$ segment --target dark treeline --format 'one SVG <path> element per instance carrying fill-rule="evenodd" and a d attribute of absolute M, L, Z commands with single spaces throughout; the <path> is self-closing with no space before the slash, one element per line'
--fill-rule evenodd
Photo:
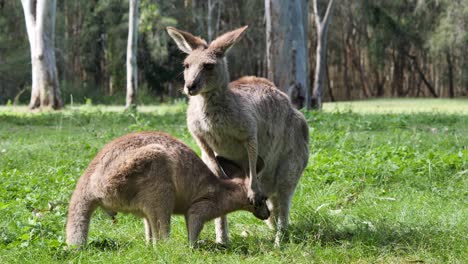
<path fill-rule="evenodd" d="M 346 100 L 379 97 L 431 96 L 438 97 L 468 96 L 468 0 L 402 0 L 388 1 L 384 0 L 362 1 L 336 0 L 328 36 L 325 100 Z M 175 26 L 201 36 L 210 41 L 220 33 L 245 25 L 249 25 L 248 32 L 238 45 L 228 54 L 231 78 L 247 75 L 267 76 L 265 20 L 265 1 L 181 0 L 140 0 L 140 19 L 138 41 L 138 60 L 140 92 L 139 98 L 145 102 L 155 101 L 155 97 L 162 101 L 179 97 L 183 80 L 181 64 L 184 56 L 170 39 L 165 30 L 166 26 Z M 68 103 L 72 100 L 81 104 L 86 98 L 105 103 L 123 103 L 125 95 L 125 62 L 128 27 L 128 0 L 91 0 L 87 1 L 57 1 L 56 42 L 55 47 L 58 71 L 63 100 Z M 0 104 L 11 102 L 27 103 L 30 94 L 31 78 L 31 62 L 23 11 L 20 1 L 0 0 Z M 314 83 L 316 36 L 312 5 L 309 0 L 309 70 L 309 85 Z M 322 6 L 326 6 L 328 1 L 320 1 Z"/>

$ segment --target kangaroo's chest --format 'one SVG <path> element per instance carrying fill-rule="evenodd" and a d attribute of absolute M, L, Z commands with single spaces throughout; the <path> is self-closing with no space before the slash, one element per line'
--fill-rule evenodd
<path fill-rule="evenodd" d="M 247 155 L 243 138 L 244 129 L 239 126 L 234 124 L 235 122 L 228 117 L 217 114 L 204 113 L 188 119 L 188 124 L 190 132 L 196 136 L 203 139 L 216 154 L 235 161 L 240 161 L 246 159 Z"/>

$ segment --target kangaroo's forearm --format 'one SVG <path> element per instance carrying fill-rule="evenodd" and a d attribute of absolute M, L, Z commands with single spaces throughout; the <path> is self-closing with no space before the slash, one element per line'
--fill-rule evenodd
<path fill-rule="evenodd" d="M 252 138 L 247 141 L 246 146 L 248 156 L 249 166 L 250 187 L 250 189 L 255 193 L 259 191 L 258 185 L 257 172 L 257 157 L 258 153 L 257 144 L 257 138 L 255 137 L 256 138 Z"/>
<path fill-rule="evenodd" d="M 208 145 L 203 138 L 199 137 L 196 138 L 202 150 L 202 159 L 213 173 L 215 173 L 218 177 L 223 178 L 228 178 L 227 176 L 220 165 L 217 160 L 214 152 Z"/>

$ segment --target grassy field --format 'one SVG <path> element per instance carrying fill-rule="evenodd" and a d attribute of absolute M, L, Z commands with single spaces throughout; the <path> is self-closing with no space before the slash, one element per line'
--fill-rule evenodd
<path fill-rule="evenodd" d="M 101 210 L 96 212 L 92 222 L 88 247 L 80 252 L 64 250 L 64 228 L 68 202 L 77 180 L 92 158 L 105 143 L 118 136 L 134 131 L 145 130 L 161 130 L 172 134 L 198 150 L 185 125 L 185 105 L 142 107 L 139 114 L 123 113 L 120 107 L 75 106 L 59 112 L 27 113 L 24 107 L 0 107 L 0 263 L 61 263 L 65 262 L 158 263 L 184 262 L 189 263 L 357 263 L 468 263 L 468 100 L 378 100 L 376 101 L 326 104 L 323 112 L 306 113 L 311 135 L 309 164 L 299 184 L 292 206 L 290 235 L 281 248 L 273 248 L 273 234 L 266 225 L 248 213 L 238 212 L 229 215 L 232 246 L 228 250 L 214 246 L 214 228 L 212 222 L 205 227 L 200 238 L 208 241 L 207 246 L 194 250 L 189 250 L 183 217 L 173 216 L 171 238 L 153 248 L 145 245 L 142 221 L 130 215 L 117 215 L 118 223 L 113 223 Z"/>

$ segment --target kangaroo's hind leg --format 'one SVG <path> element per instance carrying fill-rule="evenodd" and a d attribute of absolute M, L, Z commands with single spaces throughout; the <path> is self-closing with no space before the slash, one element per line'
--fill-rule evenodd
<path fill-rule="evenodd" d="M 146 205 L 144 210 L 145 214 L 145 229 L 147 236 L 147 240 L 149 233 L 150 240 L 154 243 L 159 240 L 164 239 L 168 237 L 170 233 L 170 229 L 171 215 L 173 210 L 174 204 L 174 195 L 170 193 L 166 192 L 167 193 L 161 192 L 164 193 L 159 201 L 155 201 L 154 203 L 150 203 Z"/>
<path fill-rule="evenodd" d="M 171 215 L 174 207 L 175 200 L 175 196 L 173 188 L 170 185 L 162 184 L 152 188 L 150 188 L 143 193 L 141 199 L 145 200 L 142 210 L 145 217 L 145 229 L 146 239 L 152 241 L 153 245 L 157 241 L 168 237 L 170 232 Z"/>
<path fill-rule="evenodd" d="M 283 238 L 287 235 L 287 231 L 289 223 L 289 216 L 291 204 L 292 199 L 297 185 L 303 169 L 293 160 L 289 160 L 289 162 L 286 162 L 280 165 L 276 176 L 283 179 L 277 186 L 277 191 L 276 189 L 277 197 L 275 207 L 272 211 L 275 211 L 276 221 L 276 227 L 275 246 L 279 246 Z"/>
<path fill-rule="evenodd" d="M 148 243 L 150 240 L 154 244 L 159 240 L 164 239 L 168 237 L 170 233 L 170 223 L 171 215 L 169 210 L 151 210 L 146 213 L 145 224 L 145 228 L 146 236 Z"/>
<path fill-rule="evenodd" d="M 279 246 L 284 237 L 288 234 L 287 233 L 289 222 L 289 216 L 291 204 L 292 196 L 293 198 L 294 189 L 290 189 L 287 191 L 283 191 L 278 194 L 278 202 L 276 210 L 277 212 L 276 225 L 275 246 Z"/>
<path fill-rule="evenodd" d="M 265 222 L 271 230 L 276 230 L 277 226 L 278 212 L 278 203 L 277 196 L 275 195 L 268 197 L 267 204 L 268 208 L 270 211 L 270 216 Z"/>

